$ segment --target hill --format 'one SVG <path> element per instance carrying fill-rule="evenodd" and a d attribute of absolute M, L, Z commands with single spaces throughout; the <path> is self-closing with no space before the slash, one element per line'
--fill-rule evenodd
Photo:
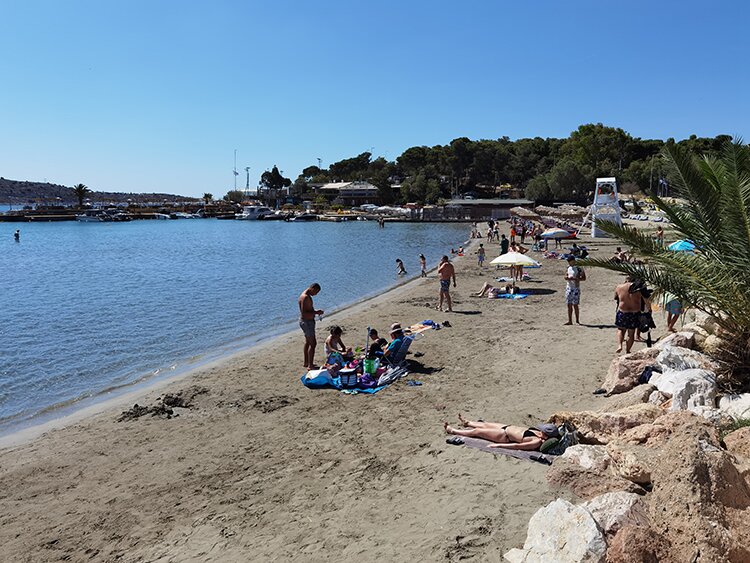
<path fill-rule="evenodd" d="M 35 203 L 43 203 L 76 204 L 77 200 L 72 187 L 43 182 L 25 181 L 12 180 L 0 177 L 0 203 L 17 205 Z M 125 202 L 129 200 L 137 203 L 154 202 L 161 202 L 165 200 L 169 202 L 192 200 L 198 199 L 174 194 L 156 193 L 131 193 L 103 192 L 93 191 L 88 198 L 93 202 Z"/>

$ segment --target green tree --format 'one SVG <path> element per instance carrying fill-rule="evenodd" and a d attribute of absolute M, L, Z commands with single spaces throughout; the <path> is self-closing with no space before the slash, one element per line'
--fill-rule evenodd
<path fill-rule="evenodd" d="M 575 200 L 587 193 L 587 179 L 578 164 L 569 159 L 562 159 L 552 169 L 547 177 L 550 193 L 554 198 L 564 200 Z"/>
<path fill-rule="evenodd" d="M 663 211 L 672 223 L 678 238 L 691 240 L 699 250 L 695 253 L 677 253 L 661 247 L 647 233 L 643 234 L 632 228 L 607 223 L 601 224 L 602 229 L 634 248 L 644 263 L 617 263 L 604 259 L 591 259 L 584 263 L 632 275 L 676 296 L 682 302 L 714 316 L 722 330 L 721 356 L 723 369 L 720 380 L 728 388 L 750 385 L 750 285 L 747 280 L 750 269 L 750 149 L 740 141 L 725 143 L 721 153 L 696 156 L 684 147 L 667 144 L 663 151 L 665 163 L 672 171 L 674 180 L 671 190 L 683 200 L 667 200 L 651 195 L 657 207 Z"/>
<path fill-rule="evenodd" d="M 548 181 L 545 175 L 541 174 L 532 178 L 526 186 L 524 194 L 526 198 L 537 201 L 547 201 L 552 199 Z"/>
<path fill-rule="evenodd" d="M 88 195 L 92 193 L 88 187 L 83 184 L 79 183 L 73 187 L 74 193 L 78 200 L 78 206 L 79 208 L 83 207 L 84 200 Z"/>
<path fill-rule="evenodd" d="M 244 192 L 240 190 L 229 190 L 223 199 L 228 202 L 240 204 L 245 198 Z"/>
<path fill-rule="evenodd" d="M 279 171 L 277 166 L 274 165 L 271 171 L 266 171 L 261 175 L 260 184 L 265 194 L 266 201 L 269 203 L 274 202 L 278 199 L 282 189 L 292 185 L 291 179 L 284 177 Z"/>
<path fill-rule="evenodd" d="M 213 199 L 213 194 L 209 193 L 204 193 L 202 198 L 204 201 L 207 206 Z"/>

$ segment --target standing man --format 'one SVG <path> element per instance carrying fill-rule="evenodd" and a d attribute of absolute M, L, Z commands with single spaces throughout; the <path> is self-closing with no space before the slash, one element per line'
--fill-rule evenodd
<path fill-rule="evenodd" d="M 17 229 L 14 234 L 14 238 L 16 242 L 20 242 L 20 231 L 21 230 Z"/>
<path fill-rule="evenodd" d="M 505 234 L 502 234 L 501 237 L 500 244 L 501 250 L 500 254 L 503 255 L 507 253 L 508 253 L 510 241 L 506 238 Z"/>
<path fill-rule="evenodd" d="M 314 309 L 312 297 L 316 295 L 320 292 L 321 288 L 318 283 L 314 283 L 302 292 L 298 299 L 298 303 L 300 311 L 300 319 L 299 324 L 305 336 L 304 353 L 304 368 L 308 370 L 319 369 L 314 364 L 315 347 L 317 343 L 315 333 L 315 315 L 322 315 L 324 311 Z"/>
<path fill-rule="evenodd" d="M 566 292 L 566 300 L 568 315 L 568 322 L 564 325 L 573 325 L 572 318 L 574 311 L 575 313 L 576 324 L 580 324 L 579 315 L 580 291 L 580 281 L 585 280 L 585 275 L 580 267 L 576 266 L 576 261 L 574 256 L 570 255 L 567 260 L 568 266 L 564 279 L 567 281 Z"/>
<path fill-rule="evenodd" d="M 444 255 L 442 258 L 438 268 L 438 272 L 440 281 L 440 290 L 438 310 L 442 310 L 444 298 L 447 303 L 448 308 L 447 311 L 452 313 L 452 303 L 449 291 L 451 279 L 452 279 L 454 289 L 456 286 L 455 267 L 449 262 L 448 256 Z"/>
<path fill-rule="evenodd" d="M 635 337 L 635 330 L 639 327 L 641 303 L 642 298 L 640 292 L 632 293 L 629 291 L 632 285 L 633 278 L 628 276 L 625 283 L 618 285 L 615 289 L 615 294 L 614 298 L 618 305 L 615 323 L 618 333 L 618 344 L 617 353 L 621 353 L 626 334 L 627 332 L 626 353 L 630 353 Z"/>

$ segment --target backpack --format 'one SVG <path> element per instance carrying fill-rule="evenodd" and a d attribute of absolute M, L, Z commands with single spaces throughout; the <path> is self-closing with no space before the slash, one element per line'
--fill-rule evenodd
<path fill-rule="evenodd" d="M 579 267 L 578 268 L 578 281 L 585 281 L 586 279 L 586 274 L 583 268 Z"/>
<path fill-rule="evenodd" d="M 568 447 L 579 443 L 578 432 L 570 423 L 566 422 L 559 428 L 561 435 L 556 444 L 544 453 L 554 455 L 561 455 Z"/>

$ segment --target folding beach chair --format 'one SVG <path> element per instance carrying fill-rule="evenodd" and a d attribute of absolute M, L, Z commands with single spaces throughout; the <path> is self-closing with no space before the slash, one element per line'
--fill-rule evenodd
<path fill-rule="evenodd" d="M 400 347 L 392 357 L 384 356 L 383 359 L 384 365 L 391 367 L 406 367 L 406 355 L 415 337 L 413 336 L 405 336 Z"/>

